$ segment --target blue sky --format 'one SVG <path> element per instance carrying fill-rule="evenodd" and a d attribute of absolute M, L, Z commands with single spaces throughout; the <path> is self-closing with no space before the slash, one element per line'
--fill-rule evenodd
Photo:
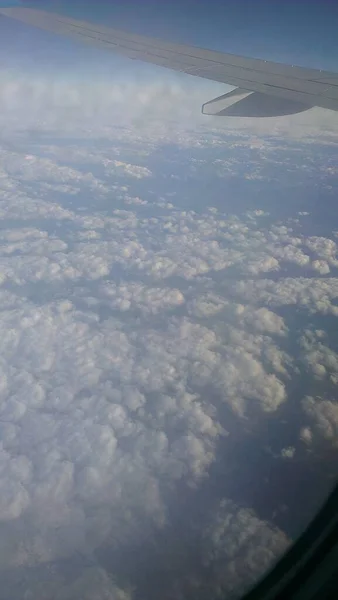
<path fill-rule="evenodd" d="M 79 18 L 95 20 L 119 28 L 129 29 L 137 32 L 224 51 L 331 70 L 338 70 L 338 3 L 334 0 L 309 0 L 297 1 L 291 0 L 211 0 L 173 0 L 164 3 L 153 0 L 98 0 L 94 2 L 86 0 L 38 0 L 34 2 L 21 2 L 26 5 L 64 13 Z M 0 32 L 4 25 L 0 22 Z"/>

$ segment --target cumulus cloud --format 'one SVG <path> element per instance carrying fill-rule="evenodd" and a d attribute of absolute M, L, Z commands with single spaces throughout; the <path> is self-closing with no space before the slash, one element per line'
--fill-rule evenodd
<path fill-rule="evenodd" d="M 261 565 L 264 565 L 264 573 L 270 568 L 276 560 L 276 556 L 280 556 L 287 549 L 289 542 L 287 537 L 281 531 L 258 518 L 253 511 L 243 508 L 239 508 L 227 500 L 223 500 L 202 533 L 204 543 L 202 553 L 203 566 L 211 570 L 210 583 L 210 592 L 221 598 L 225 592 L 227 597 L 232 597 L 235 589 L 236 593 L 243 593 L 258 580 Z"/>
<path fill-rule="evenodd" d="M 102 297 L 102 304 L 103 304 L 113 309 L 117 309 L 123 312 L 131 310 L 141 311 L 144 314 L 155 314 L 167 309 L 173 309 L 184 304 L 185 301 L 184 296 L 178 289 L 165 288 L 153 288 L 147 287 L 139 283 L 128 283 L 118 286 L 113 283 L 102 285 L 101 289 Z M 99 299 L 97 303 L 101 303 Z"/>
<path fill-rule="evenodd" d="M 37 525 L 37 536 L 41 554 L 51 559 L 78 548 L 86 534 L 88 546 L 97 544 L 101 534 L 104 538 L 112 524 L 107 514 L 102 524 L 97 523 L 93 532 L 83 513 L 91 507 L 107 507 L 109 514 L 135 503 L 161 522 L 165 517 L 165 506 L 159 485 L 159 477 L 165 477 L 168 482 L 184 477 L 193 483 L 204 475 L 215 455 L 215 441 L 224 432 L 217 416 L 217 406 L 207 402 L 198 391 L 200 385 L 211 385 L 214 378 L 225 401 L 245 412 L 245 402 L 256 401 L 263 410 L 273 410 L 285 397 L 282 383 L 273 375 L 269 375 L 245 345 L 240 355 L 236 346 L 221 358 L 221 342 L 213 331 L 185 320 L 172 319 L 167 330 L 162 332 L 151 329 L 132 330 L 111 318 L 101 324 L 95 315 L 79 311 L 68 300 L 37 308 L 26 301 L 23 308 L 3 312 L 1 322 L 1 354 L 3 358 L 1 420 L 3 452 L 1 520 L 21 519 L 24 532 L 27 512 Z M 17 560 L 17 550 L 7 554 L 9 565 Z M 69 536 L 69 526 L 78 528 Z M 74 506 L 74 497 L 82 502 Z M 57 525 L 58 537 L 53 535 Z M 136 496 L 129 496 L 132 488 Z"/>
<path fill-rule="evenodd" d="M 189 266 L 198 264 L 192 257 L 194 249 L 212 264 L 223 251 L 212 235 L 214 216 L 199 219 L 192 213 L 181 217 L 173 209 L 170 218 L 142 220 L 131 211 L 117 211 L 109 217 L 83 215 L 69 208 L 65 214 L 60 209 L 58 220 L 73 223 L 70 230 L 59 228 L 56 233 L 30 226 L 3 229 L 0 240 L 3 284 L 1 330 L 2 384 L 0 418 L 2 452 L 0 517 L 3 528 L 1 549 L 2 567 L 26 569 L 38 564 L 71 557 L 84 546 L 89 555 L 108 538 L 128 539 L 133 519 L 147 526 L 165 527 L 168 519 L 166 494 L 183 480 L 197 487 L 215 460 L 218 440 L 228 434 L 221 416 L 223 403 L 239 417 L 273 411 L 287 399 L 283 379 L 288 369 L 288 360 L 269 336 L 287 333 L 282 318 L 265 308 L 254 310 L 219 299 L 220 306 L 228 305 L 227 329 L 221 332 L 212 326 L 195 322 L 204 303 L 197 292 L 190 315 L 174 313 L 186 307 L 185 292 L 177 287 L 153 285 L 159 278 L 153 267 L 156 254 L 151 245 L 189 281 L 193 277 Z M 127 269 L 146 272 L 153 277 L 151 285 L 131 280 L 118 283 L 111 279 L 112 268 L 116 263 Z M 21 213 L 25 222 L 50 218 L 41 201 L 36 214 Z M 161 242 L 155 232 L 166 224 L 170 226 L 169 237 Z M 166 322 L 139 321 L 174 312 Z M 21 291 L 13 299 L 7 286 L 19 286 Z M 78 288 L 67 290 L 67 282 L 77 283 Z M 45 286 L 39 290 L 30 287 L 38 284 Z M 250 327 L 253 333 L 241 332 Z M 20 198 L 15 209 L 20 211 Z"/>
<path fill-rule="evenodd" d="M 304 309 L 313 314 L 317 313 L 330 314 L 334 316 L 338 316 L 338 308 L 336 304 L 336 300 L 338 296 L 338 279 L 333 277 L 316 279 L 303 277 L 295 278 L 287 277 L 276 282 L 268 279 L 261 279 L 254 281 L 241 281 L 236 284 L 236 289 L 247 298 L 253 299 L 258 303 L 263 302 L 272 307 L 285 306 L 295 306 Z"/>
<path fill-rule="evenodd" d="M 115 208 L 103 216 L 96 214 L 81 214 L 82 206 L 78 200 L 65 208 L 54 202 L 47 201 L 51 193 L 60 194 L 59 184 L 40 182 L 38 174 L 32 191 L 26 180 L 19 177 L 19 197 L 13 192 L 8 192 L 3 201 L 3 214 L 26 220 L 56 218 L 73 225 L 73 236 L 68 240 L 58 241 L 50 236 L 46 240 L 46 247 L 36 251 L 44 254 L 45 266 L 38 265 L 33 251 L 25 260 L 15 254 L 10 259 L 3 257 L 3 270 L 6 278 L 24 282 L 23 276 L 18 275 L 20 270 L 29 275 L 29 279 L 39 280 L 42 276 L 51 280 L 60 278 L 62 273 L 72 279 L 83 277 L 94 279 L 109 274 L 113 266 L 118 264 L 127 269 L 134 268 L 158 280 L 179 276 L 189 280 L 203 275 L 235 268 L 240 270 L 243 275 L 257 276 L 263 273 L 280 271 L 282 260 L 303 267 L 309 263 L 310 258 L 300 250 L 301 238 L 295 237 L 290 229 L 273 227 L 264 230 L 249 216 L 247 221 L 242 221 L 232 214 L 226 220 L 215 212 L 209 212 L 201 219 L 192 211 L 180 211 L 170 203 L 152 202 L 156 216 L 146 217 L 135 212 L 142 203 L 134 204 L 135 211 Z M 73 171 L 78 187 L 74 192 L 77 198 L 89 193 L 102 201 L 109 202 L 108 185 L 103 181 L 91 174 L 82 176 L 80 169 L 65 169 L 64 184 L 73 187 Z M 55 180 L 60 180 L 58 161 L 50 160 L 48 164 Z M 10 167 L 10 160 L 3 179 L 12 184 L 17 180 Z M 121 185 L 118 193 L 119 199 L 129 202 L 130 194 Z M 150 171 L 144 167 L 133 165 L 138 178 L 145 168 L 150 178 Z M 23 161 L 23 157 L 16 153 L 13 159 L 19 166 Z M 90 238 L 97 240 L 99 235 L 102 239 L 100 244 L 88 242 Z M 37 192 L 42 200 L 36 201 Z M 33 178 L 34 167 L 29 172 Z M 158 214 L 159 209 L 167 212 Z M 56 252 L 56 243 L 60 251 Z M 325 279 L 320 284 L 325 286 Z"/>
<path fill-rule="evenodd" d="M 323 265 L 324 268 L 327 263 L 334 267 L 338 267 L 338 263 L 337 250 L 338 250 L 336 242 L 334 240 L 323 237 L 315 236 L 309 236 L 305 241 L 305 245 L 318 257 L 315 262 Z"/>
<path fill-rule="evenodd" d="M 122 521 L 127 510 L 142 522 L 152 521 L 159 527 L 167 522 L 165 489 L 183 478 L 193 484 L 206 474 L 209 466 L 215 458 L 215 443 L 224 432 L 217 415 L 217 407 L 198 393 L 198 379 L 204 371 L 203 380 L 211 386 L 211 377 L 206 378 L 208 368 L 217 377 L 226 401 L 236 404 L 238 394 L 246 396 L 248 401 L 255 396 L 265 411 L 264 403 L 278 402 L 278 382 L 266 374 L 258 362 L 248 352 L 239 359 L 236 349 L 225 361 L 225 372 L 213 347 L 218 342 L 215 334 L 206 328 L 187 322 L 172 321 L 167 332 L 121 330 L 121 324 L 111 319 L 102 326 L 93 317 L 74 309 L 70 302 L 62 302 L 37 309 L 26 301 L 23 308 L 3 313 L 1 323 L 2 357 L 6 356 L 7 369 L 3 363 L 2 383 L 1 428 L 2 450 L 0 518 L 5 527 L 2 537 L 2 567 L 29 566 L 66 557 L 85 546 L 87 552 L 93 551 L 110 536 L 122 539 L 129 536 L 130 520 Z M 193 395 L 187 391 L 192 384 L 197 389 Z M 14 533 L 7 525 L 15 521 Z"/>
<path fill-rule="evenodd" d="M 330 268 L 328 264 L 325 260 L 314 260 L 312 263 L 312 267 L 318 272 L 323 275 L 328 275 L 326 274 L 330 273 Z"/>
<path fill-rule="evenodd" d="M 252 326 L 255 330 L 269 334 L 286 335 L 287 331 L 283 318 L 265 307 L 254 309 L 250 306 L 238 305 L 235 310 L 239 320 L 243 320 L 244 323 Z"/>
<path fill-rule="evenodd" d="M 300 341 L 300 344 L 303 351 L 302 355 L 302 359 L 307 367 L 313 374 L 317 378 L 330 380 L 334 384 L 336 383 L 338 374 L 338 354 L 327 345 L 328 341 L 328 335 L 322 330 L 317 330 L 313 331 L 305 331 Z"/>
<path fill-rule="evenodd" d="M 325 400 L 321 398 L 306 397 L 302 402 L 302 406 L 310 425 L 301 429 L 301 439 L 306 443 L 319 443 L 325 441 L 329 442 L 337 448 L 338 440 L 338 404 L 336 400 Z"/>

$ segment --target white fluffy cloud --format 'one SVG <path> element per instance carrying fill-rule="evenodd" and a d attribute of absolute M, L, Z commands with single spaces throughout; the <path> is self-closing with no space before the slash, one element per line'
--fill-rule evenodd
<path fill-rule="evenodd" d="M 289 540 L 281 531 L 258 518 L 253 511 L 243 508 L 236 507 L 233 503 L 227 500 L 223 500 L 213 515 L 202 534 L 203 539 L 202 550 L 202 559 L 203 565 L 212 571 L 209 579 L 210 593 L 221 599 L 224 593 L 230 597 L 235 589 L 237 594 L 243 594 L 252 585 L 258 581 L 262 565 L 265 573 L 276 560 L 276 556 L 280 556 L 288 548 Z"/>
<path fill-rule="evenodd" d="M 111 514 L 135 503 L 161 522 L 165 517 L 165 503 L 159 487 L 159 477 L 170 483 L 183 477 L 194 482 L 204 475 L 215 455 L 215 442 L 224 432 L 217 416 L 218 408 L 198 391 L 200 386 L 217 387 L 225 401 L 244 414 L 246 403 L 254 402 L 263 410 L 274 410 L 285 397 L 283 385 L 276 376 L 267 374 L 249 344 L 264 341 L 236 338 L 236 346 L 230 333 L 227 351 L 211 329 L 174 317 L 166 331 L 126 326 L 111 317 L 101 323 L 93 314 L 76 310 L 70 301 L 46 304 L 39 309 L 26 300 L 22 308 L 2 312 L 1 326 L 2 386 L 1 418 L 2 456 L 0 517 L 2 521 L 21 519 L 23 536 L 26 514 L 36 524 L 40 550 L 46 560 L 68 553 L 81 545 L 85 536 L 89 547 L 96 545 L 110 530 L 112 517 L 106 515 L 103 523 L 96 522 L 94 532 L 84 514 L 90 507 L 105 508 Z M 6 556 L 10 565 L 17 561 L 18 547 Z M 69 536 L 69 528 L 75 526 L 77 531 Z M 153 299 L 148 295 L 152 314 Z M 57 525 L 58 537 L 53 536 Z"/>
<path fill-rule="evenodd" d="M 305 241 L 305 245 L 318 257 L 317 261 L 319 264 L 324 263 L 324 265 L 328 263 L 330 265 L 334 267 L 338 267 L 338 254 L 337 256 L 338 248 L 336 242 L 333 240 L 322 237 L 316 236 L 309 236 Z"/>
<path fill-rule="evenodd" d="M 139 311 L 144 314 L 156 314 L 167 309 L 172 309 L 183 305 L 185 301 L 184 296 L 180 290 L 165 287 L 161 288 L 156 288 L 148 287 L 140 283 L 128 283 L 118 286 L 112 282 L 111 283 L 102 285 L 100 289 L 102 296 L 102 300 L 89 299 L 90 305 L 104 305 L 113 309 L 117 309 L 123 312 L 133 310 Z"/>
<path fill-rule="evenodd" d="M 267 279 L 263 279 L 248 281 L 241 281 L 236 284 L 237 292 L 247 298 L 252 298 L 257 304 L 262 302 L 272 307 L 287 306 L 292 306 L 304 309 L 313 314 L 320 313 L 338 316 L 338 308 L 335 301 L 338 297 L 338 278 L 333 277 L 316 279 L 303 277 L 295 278 L 287 278 L 275 282 Z"/>
<path fill-rule="evenodd" d="M 327 345 L 329 343 L 328 336 L 323 330 L 317 330 L 315 331 L 305 331 L 300 341 L 300 344 L 303 351 L 302 358 L 308 370 L 312 372 L 317 379 L 323 379 L 329 381 L 334 384 L 336 384 L 338 380 L 338 354 Z"/>
<path fill-rule="evenodd" d="M 320 443 L 324 441 L 332 443 L 337 449 L 338 445 L 338 404 L 336 400 L 324 400 L 321 398 L 306 397 L 302 403 L 303 409 L 310 424 L 301 429 L 301 439 L 306 443 Z"/>

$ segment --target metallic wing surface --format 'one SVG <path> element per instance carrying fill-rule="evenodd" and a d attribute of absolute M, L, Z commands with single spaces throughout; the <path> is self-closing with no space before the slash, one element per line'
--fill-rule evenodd
<path fill-rule="evenodd" d="M 191 46 L 171 43 L 157 39 L 116 30 L 112 28 L 77 20 L 49 12 L 20 7 L 0 8 L 0 14 L 57 34 L 65 35 L 75 40 L 103 49 L 118 53 L 126 57 L 150 63 L 188 74 L 231 85 L 238 88 L 203 105 L 202 112 L 210 115 L 248 117 L 262 117 L 283 115 L 301 112 L 315 106 L 338 111 L 338 74 L 331 72 L 288 65 L 223 53 Z"/>

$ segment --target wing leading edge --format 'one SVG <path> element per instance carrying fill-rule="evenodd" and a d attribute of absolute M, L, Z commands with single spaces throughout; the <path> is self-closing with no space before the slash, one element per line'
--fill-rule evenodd
<path fill-rule="evenodd" d="M 202 113 L 223 116 L 262 117 L 283 115 L 301 112 L 315 106 L 338 111 L 338 74 L 326 71 L 305 68 L 238 56 L 180 44 L 175 44 L 144 36 L 123 32 L 115 29 L 68 18 L 62 15 L 26 8 L 14 7 L 0 9 L 0 14 L 57 34 L 65 35 L 75 40 L 118 53 L 131 59 L 147 62 L 177 71 L 231 85 L 238 89 L 204 104 L 202 108 Z"/>

